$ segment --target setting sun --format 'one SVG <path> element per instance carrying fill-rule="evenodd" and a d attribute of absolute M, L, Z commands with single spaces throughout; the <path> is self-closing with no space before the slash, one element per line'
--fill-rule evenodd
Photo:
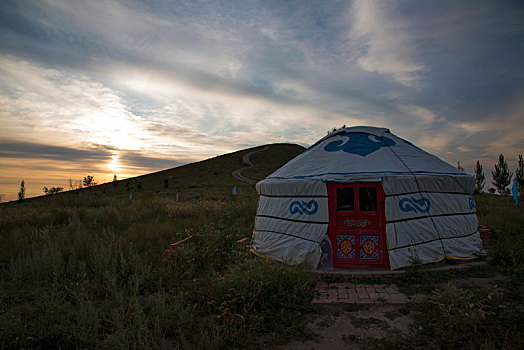
<path fill-rule="evenodd" d="M 111 156 L 111 161 L 108 166 L 110 170 L 113 174 L 117 174 L 120 173 L 121 169 L 119 161 L 119 153 L 117 152 Z"/>

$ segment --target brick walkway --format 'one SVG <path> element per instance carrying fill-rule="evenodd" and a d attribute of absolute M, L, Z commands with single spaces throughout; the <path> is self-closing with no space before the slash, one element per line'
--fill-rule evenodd
<path fill-rule="evenodd" d="M 405 295 L 399 292 L 397 286 L 393 285 L 387 285 L 379 284 L 375 285 L 357 284 L 349 282 L 339 283 L 334 283 L 318 282 L 316 285 L 317 296 L 311 302 L 317 304 L 342 303 L 365 304 L 406 304 L 410 299 Z"/>

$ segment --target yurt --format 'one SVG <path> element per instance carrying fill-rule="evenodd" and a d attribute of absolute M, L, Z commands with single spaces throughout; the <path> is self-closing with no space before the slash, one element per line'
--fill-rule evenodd
<path fill-rule="evenodd" d="M 256 185 L 259 198 L 253 236 L 253 250 L 256 255 L 291 264 L 305 263 L 315 268 L 319 266 L 349 269 L 397 269 L 415 264 L 436 262 L 446 259 L 474 259 L 480 251 L 482 244 L 478 230 L 478 220 L 472 195 L 475 183 L 474 177 L 465 173 L 407 141 L 392 134 L 388 129 L 372 127 L 351 127 L 338 130 L 326 136 Z"/>

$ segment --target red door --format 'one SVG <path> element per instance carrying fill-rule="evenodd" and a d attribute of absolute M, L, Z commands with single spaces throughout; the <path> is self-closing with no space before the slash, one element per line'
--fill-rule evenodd
<path fill-rule="evenodd" d="M 373 268 L 388 269 L 387 246 L 385 235 L 384 193 L 380 183 L 360 183 L 348 184 L 329 182 L 328 186 L 329 204 L 329 235 L 333 249 L 333 266 L 341 268 Z"/>

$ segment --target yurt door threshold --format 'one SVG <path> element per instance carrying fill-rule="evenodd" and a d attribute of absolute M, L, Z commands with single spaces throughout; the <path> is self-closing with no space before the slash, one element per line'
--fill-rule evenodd
<path fill-rule="evenodd" d="M 389 269 L 387 254 L 385 232 L 385 218 L 384 207 L 385 197 L 381 183 L 344 183 L 328 182 L 329 206 L 329 236 L 333 250 L 333 268 L 360 268 Z"/>

